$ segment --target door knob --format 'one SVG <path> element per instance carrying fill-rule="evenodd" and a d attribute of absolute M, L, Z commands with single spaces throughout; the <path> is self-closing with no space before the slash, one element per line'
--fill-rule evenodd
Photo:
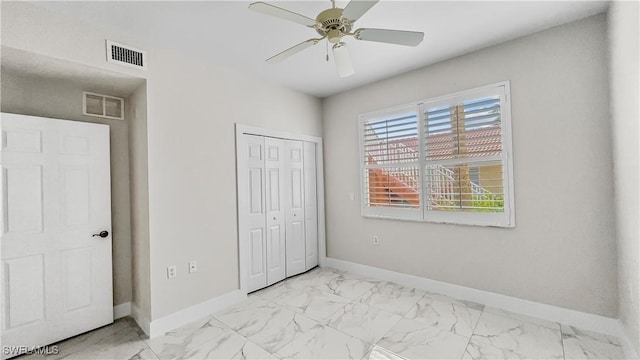
<path fill-rule="evenodd" d="M 109 232 L 107 231 L 101 231 L 100 233 L 94 234 L 91 236 L 94 237 L 98 236 L 102 238 L 106 238 L 109 234 Z"/>

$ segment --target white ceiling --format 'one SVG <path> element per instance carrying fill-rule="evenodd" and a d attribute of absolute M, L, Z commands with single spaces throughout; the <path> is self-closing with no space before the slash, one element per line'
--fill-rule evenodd
<path fill-rule="evenodd" d="M 425 39 L 417 48 L 361 41 L 348 37 L 346 41 L 357 74 L 344 79 L 338 77 L 332 59 L 326 63 L 326 47 L 324 41 L 276 65 L 265 64 L 265 59 L 285 49 L 317 35 L 315 31 L 299 24 L 248 11 L 248 1 L 161 2 L 63 1 L 37 3 L 50 9 L 100 26 L 129 32 L 135 37 L 214 62 L 240 69 L 276 83 L 319 97 L 324 97 L 492 45 L 602 12 L 607 8 L 607 1 L 408 1 L 382 0 L 356 22 L 356 28 L 367 27 L 421 31 L 425 33 Z M 313 18 L 321 11 L 331 6 L 330 0 L 322 1 L 279 1 L 270 3 Z M 343 8 L 348 1 L 336 1 L 337 6 Z"/>

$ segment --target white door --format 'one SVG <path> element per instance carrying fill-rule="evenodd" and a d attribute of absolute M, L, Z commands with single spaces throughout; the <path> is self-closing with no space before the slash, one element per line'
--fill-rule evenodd
<path fill-rule="evenodd" d="M 283 193 L 284 187 L 283 180 L 284 166 L 283 149 L 282 140 L 271 138 L 265 138 L 266 207 L 266 245 L 267 285 L 271 285 L 286 278 L 285 218 L 283 208 L 284 202 L 284 197 Z"/>
<path fill-rule="evenodd" d="M 317 188 L 316 149 L 316 144 L 304 141 L 304 201 L 305 206 L 304 209 L 305 223 L 306 261 L 305 268 L 308 270 L 318 265 L 318 222 L 317 217 L 318 213 L 317 192 Z"/>
<path fill-rule="evenodd" d="M 285 213 L 286 235 L 286 272 L 288 277 L 304 272 L 306 269 L 305 262 L 306 254 L 305 250 L 304 201 L 304 186 L 303 145 L 302 141 L 283 140 L 285 160 Z"/>
<path fill-rule="evenodd" d="M 111 236 L 91 236 L 102 231 L 111 232 L 109 141 L 109 126 L 2 113 L 0 122 L 2 145 L 0 162 L 2 166 L 2 268 L 2 330 L 3 358 L 14 356 L 20 346 L 43 346 L 113 322 Z"/>
<path fill-rule="evenodd" d="M 260 136 L 242 135 L 240 147 L 240 153 L 237 157 L 238 177 L 239 234 L 240 251 L 248 261 L 245 265 L 245 278 L 247 282 L 247 293 L 267 286 L 266 245 L 265 222 L 265 196 L 264 192 L 265 186 L 264 138 Z"/>

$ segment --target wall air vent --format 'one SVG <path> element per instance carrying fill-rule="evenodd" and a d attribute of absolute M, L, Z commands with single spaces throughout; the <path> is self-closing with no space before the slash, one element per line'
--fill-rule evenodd
<path fill-rule="evenodd" d="M 129 46 L 117 43 L 110 40 L 106 40 L 107 61 L 109 62 L 116 63 L 127 66 L 146 70 L 146 52 L 141 50 L 136 49 Z"/>
<path fill-rule="evenodd" d="M 110 119 L 124 120 L 124 99 L 116 97 L 94 93 L 83 91 L 82 95 L 83 97 L 83 115 L 105 118 Z"/>

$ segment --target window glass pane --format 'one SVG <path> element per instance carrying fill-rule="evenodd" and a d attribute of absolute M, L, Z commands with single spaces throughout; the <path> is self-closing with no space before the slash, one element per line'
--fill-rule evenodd
<path fill-rule="evenodd" d="M 504 212 L 503 169 L 501 162 L 485 162 L 481 163 L 469 163 L 448 166 L 436 165 L 426 166 L 424 175 L 425 179 L 427 200 L 427 210 L 436 211 L 492 212 Z"/>
<path fill-rule="evenodd" d="M 426 161 L 434 161 L 461 158 L 483 157 L 499 155 L 502 150 L 501 118 L 500 109 L 500 98 L 496 96 L 477 99 L 458 104 L 428 108 L 425 113 Z"/>
<path fill-rule="evenodd" d="M 417 162 L 419 158 L 418 153 L 419 149 L 418 144 L 418 125 L 416 112 L 415 113 L 399 114 L 395 116 L 383 119 L 378 119 L 366 122 L 364 128 L 364 148 L 365 156 L 364 160 L 366 164 L 381 164 L 396 163 Z"/>
<path fill-rule="evenodd" d="M 409 167 L 379 168 L 373 168 L 365 169 L 365 188 L 368 207 L 386 207 L 409 208 L 420 208 L 419 169 L 416 165 Z"/>

